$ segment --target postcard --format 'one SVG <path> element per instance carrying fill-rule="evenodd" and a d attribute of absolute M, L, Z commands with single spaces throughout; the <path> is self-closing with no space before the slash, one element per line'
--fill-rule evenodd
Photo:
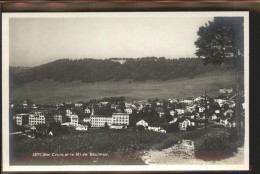
<path fill-rule="evenodd" d="M 56 13 L 3 13 L 2 18 L 2 51 L 2 121 L 3 171 L 178 171 L 249 170 L 249 13 L 245 11 L 241 12 L 118 12 Z"/>

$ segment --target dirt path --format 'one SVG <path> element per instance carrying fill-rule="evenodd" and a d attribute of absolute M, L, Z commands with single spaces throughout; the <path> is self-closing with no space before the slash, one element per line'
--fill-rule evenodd
<path fill-rule="evenodd" d="M 186 164 L 193 165 L 191 164 L 198 165 L 214 165 L 214 164 L 218 165 L 223 164 L 223 165 L 232 164 L 243 164 L 244 154 L 244 148 L 239 148 L 237 153 L 233 153 L 235 155 L 229 158 L 217 161 L 205 161 L 198 159 L 195 158 L 194 155 L 190 154 L 185 154 L 175 153 L 175 148 L 174 146 L 160 151 L 149 151 L 145 153 L 142 157 L 142 159 L 145 163 L 146 164 L 156 164 L 161 165 L 168 164 L 172 165 L 176 164 L 180 165 L 181 164 Z"/>

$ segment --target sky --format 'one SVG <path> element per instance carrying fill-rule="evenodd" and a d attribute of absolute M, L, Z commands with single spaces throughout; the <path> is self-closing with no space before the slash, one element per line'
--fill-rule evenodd
<path fill-rule="evenodd" d="M 136 58 L 153 56 L 169 58 L 190 57 L 195 57 L 196 47 L 193 43 L 198 39 L 197 32 L 200 26 L 204 26 L 209 20 L 213 20 L 213 18 L 207 17 L 186 18 L 174 17 L 142 18 L 143 17 L 133 18 L 135 17 L 121 18 L 112 17 L 110 18 L 102 18 L 86 17 L 84 18 L 11 18 L 9 25 L 9 44 L 10 66 L 23 66 L 32 67 L 47 63 L 58 59 L 67 58 L 73 59 L 88 58 L 95 58 L 100 59 L 116 57 L 129 58 Z"/>

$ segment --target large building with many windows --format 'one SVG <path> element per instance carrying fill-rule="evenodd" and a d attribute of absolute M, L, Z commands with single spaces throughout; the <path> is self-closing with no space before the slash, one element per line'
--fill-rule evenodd
<path fill-rule="evenodd" d="M 129 114 L 125 113 L 113 113 L 112 116 L 112 124 L 119 125 L 129 125 Z"/>
<path fill-rule="evenodd" d="M 109 125 L 107 126 L 116 125 L 129 125 L 129 114 L 125 113 L 113 113 L 111 117 L 111 115 L 91 115 L 90 118 L 91 126 L 94 127 L 105 127 L 105 124 Z"/>
<path fill-rule="evenodd" d="M 47 112 L 45 111 L 33 111 L 29 113 L 29 125 L 31 126 L 41 124 L 45 124 L 46 122 L 46 117 L 45 119 Z"/>
<path fill-rule="evenodd" d="M 106 122 L 109 127 L 112 123 L 112 117 L 108 115 L 92 115 L 90 116 L 91 126 L 94 127 L 105 127 Z"/>

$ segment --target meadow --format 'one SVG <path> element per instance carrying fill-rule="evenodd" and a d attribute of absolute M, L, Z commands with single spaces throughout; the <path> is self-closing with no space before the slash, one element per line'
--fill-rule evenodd
<path fill-rule="evenodd" d="M 180 132 L 163 134 L 151 131 L 136 131 L 129 129 L 120 131 L 100 129 L 92 131 L 82 132 L 69 132 L 60 134 L 53 137 L 41 137 L 33 139 L 17 136 L 11 136 L 10 153 L 11 164 L 16 165 L 33 165 L 42 164 L 55 165 L 73 164 L 82 165 L 86 164 L 95 165 L 101 164 L 114 165 L 129 165 L 144 164 L 141 157 L 145 151 L 152 150 L 161 150 L 172 146 L 182 139 L 195 141 L 195 155 L 202 159 L 209 154 L 215 154 L 211 157 L 221 158 L 226 158 L 231 156 L 238 146 L 242 146 L 233 136 L 232 132 L 223 127 L 215 128 L 209 127 L 207 130 L 199 129 L 192 131 L 182 131 Z M 67 156 L 33 157 L 32 153 L 67 154 L 65 153 L 74 154 L 74 156 Z M 76 153 L 88 154 L 86 156 L 75 156 Z M 233 139 L 229 139 L 232 135 Z M 218 153 L 218 157 L 214 155 Z M 95 154 L 92 156 L 89 154 Z"/>
<path fill-rule="evenodd" d="M 236 84 L 236 76 L 235 71 L 214 71 L 197 76 L 193 79 L 183 78 L 165 81 L 147 81 L 133 82 L 130 80 L 116 81 L 118 82 L 108 81 L 92 83 L 83 83 L 79 81 L 64 83 L 50 80 L 38 81 L 27 83 L 10 90 L 10 100 L 24 100 L 29 99 L 33 101 L 37 104 L 55 104 L 59 102 L 64 102 L 68 101 L 73 102 L 81 101 L 86 102 L 92 99 L 100 99 L 105 97 L 124 96 L 129 100 L 156 98 L 160 99 L 177 98 L 195 97 L 203 95 L 205 90 L 210 96 L 214 96 L 218 95 L 218 88 L 233 86 Z"/>

